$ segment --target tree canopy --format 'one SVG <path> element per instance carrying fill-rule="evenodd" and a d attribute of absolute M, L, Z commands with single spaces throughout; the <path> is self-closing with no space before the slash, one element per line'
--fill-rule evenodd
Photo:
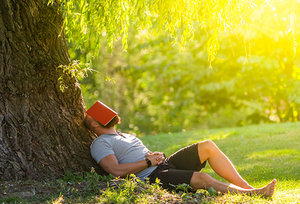
<path fill-rule="evenodd" d="M 131 26 L 138 30 L 137 35 L 157 36 L 163 33 L 167 33 L 170 37 L 168 43 L 173 44 L 180 44 L 179 49 L 184 49 L 186 42 L 193 39 L 195 34 L 200 30 L 204 30 L 209 39 L 206 46 L 208 55 L 208 61 L 213 61 L 219 48 L 219 42 L 224 32 L 242 32 L 251 38 L 251 32 L 265 32 L 266 35 L 271 35 L 275 37 L 287 32 L 292 40 L 291 46 L 295 53 L 297 44 L 295 35 L 296 29 L 296 12 L 299 12 L 299 2 L 295 0 L 289 0 L 288 2 L 281 0 L 272 1 L 252 0 L 210 0 L 206 1 L 190 0 L 147 0 L 143 1 L 135 0 L 108 0 L 104 1 L 92 0 L 69 0 L 67 1 L 61 1 L 65 21 L 64 26 L 71 49 L 74 49 L 82 55 L 81 60 L 89 62 L 93 56 L 97 56 L 101 45 L 101 39 L 107 39 L 107 45 L 112 48 L 115 41 L 122 39 L 123 49 L 127 50 L 128 31 Z M 271 17 L 275 23 L 269 22 Z M 54 0 L 50 0 L 50 3 L 54 3 Z M 284 32 L 281 34 L 276 31 Z M 264 18 L 267 14 L 268 18 Z"/>

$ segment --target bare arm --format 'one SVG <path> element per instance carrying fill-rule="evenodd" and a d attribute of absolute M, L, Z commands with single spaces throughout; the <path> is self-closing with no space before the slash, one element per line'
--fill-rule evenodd
<path fill-rule="evenodd" d="M 136 173 L 143 170 L 144 169 L 148 168 L 147 162 L 144 160 L 139 161 L 131 163 L 127 163 L 119 164 L 119 163 L 114 153 L 103 158 L 99 163 L 104 170 L 109 173 L 116 177 L 124 177 L 128 175 Z M 151 161 L 152 165 L 153 166 L 157 165 L 165 158 L 158 154 L 147 154 L 147 158 Z"/>

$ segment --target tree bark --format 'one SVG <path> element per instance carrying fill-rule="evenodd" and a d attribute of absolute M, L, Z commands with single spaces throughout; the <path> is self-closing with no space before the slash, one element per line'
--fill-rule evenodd
<path fill-rule="evenodd" d="M 56 3 L 48 5 L 48 0 L 0 0 L 0 180 L 21 179 L 38 179 L 53 178 L 63 174 L 66 170 L 77 171 L 84 171 L 89 170 L 91 166 L 97 166 L 90 156 L 89 146 L 93 139 L 93 135 L 83 126 L 82 122 L 85 112 L 81 91 L 76 79 L 66 75 L 64 82 L 67 87 L 63 93 L 59 87 L 58 78 L 63 74 L 61 69 L 56 69 L 60 65 L 68 65 L 70 61 L 64 35 L 62 31 L 63 18 L 60 9 L 60 5 Z"/>

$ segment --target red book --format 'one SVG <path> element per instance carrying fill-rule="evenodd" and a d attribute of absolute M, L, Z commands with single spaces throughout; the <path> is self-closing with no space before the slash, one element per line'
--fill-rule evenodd
<path fill-rule="evenodd" d="M 86 113 L 91 116 L 103 125 L 106 126 L 118 113 L 113 110 L 107 106 L 103 103 L 99 101 L 98 101 L 88 109 Z"/>

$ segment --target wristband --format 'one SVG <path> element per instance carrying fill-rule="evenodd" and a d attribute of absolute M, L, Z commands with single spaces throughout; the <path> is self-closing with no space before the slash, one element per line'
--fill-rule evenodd
<path fill-rule="evenodd" d="M 152 165 L 151 161 L 147 158 L 145 158 L 146 164 L 147 162 L 148 167 L 151 167 Z"/>

